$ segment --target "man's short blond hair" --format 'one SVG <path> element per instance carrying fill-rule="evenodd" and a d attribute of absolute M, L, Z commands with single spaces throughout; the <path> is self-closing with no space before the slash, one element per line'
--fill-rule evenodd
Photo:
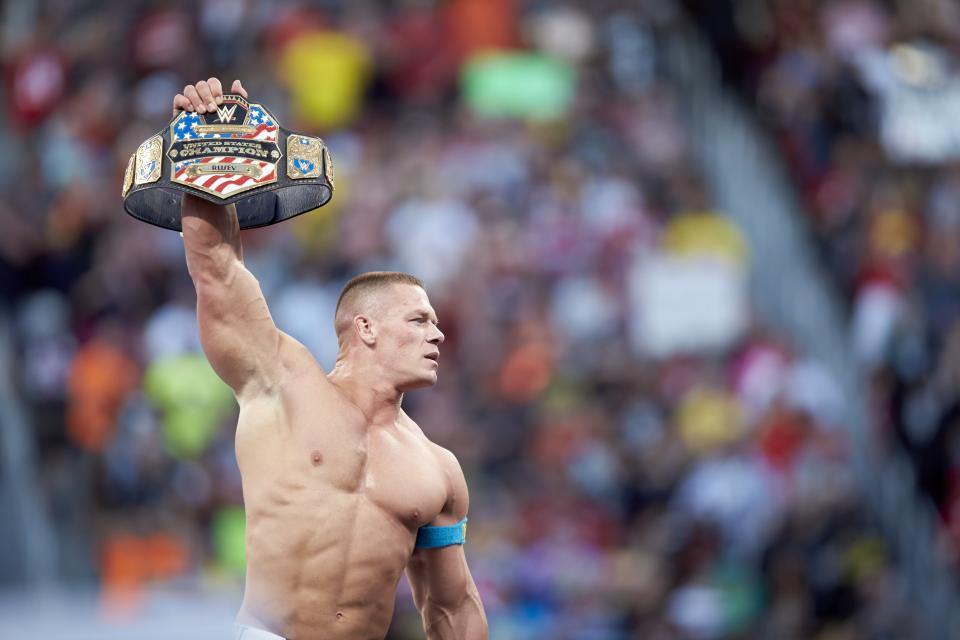
<path fill-rule="evenodd" d="M 423 282 L 417 277 L 407 273 L 392 271 L 376 271 L 360 274 L 350 279 L 343 287 L 338 298 L 335 313 L 335 328 L 338 335 L 349 326 L 354 318 L 348 317 L 346 311 L 356 307 L 358 302 L 365 296 L 371 294 L 384 287 L 395 284 L 406 284 L 425 288 Z"/>

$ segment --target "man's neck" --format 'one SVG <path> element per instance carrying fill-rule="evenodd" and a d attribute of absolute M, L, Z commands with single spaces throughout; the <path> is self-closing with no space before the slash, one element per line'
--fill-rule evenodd
<path fill-rule="evenodd" d="M 356 405 L 367 418 L 370 426 L 383 426 L 396 424 L 401 411 L 403 393 L 391 385 L 376 381 L 378 377 L 370 372 L 339 359 L 328 375 L 328 379 L 352 402 Z"/>

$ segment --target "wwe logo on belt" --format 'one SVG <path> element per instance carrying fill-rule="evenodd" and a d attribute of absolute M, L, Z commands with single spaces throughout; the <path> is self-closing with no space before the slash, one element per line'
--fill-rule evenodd
<path fill-rule="evenodd" d="M 229 122 L 233 120 L 236 109 L 236 104 L 234 104 L 229 107 L 225 106 L 221 107 L 217 107 L 218 120 L 223 123 Z"/>

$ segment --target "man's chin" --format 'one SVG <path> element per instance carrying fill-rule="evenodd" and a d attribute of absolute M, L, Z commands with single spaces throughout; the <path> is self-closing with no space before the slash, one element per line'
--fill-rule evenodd
<path fill-rule="evenodd" d="M 411 381 L 401 386 L 400 390 L 404 392 L 423 388 L 433 386 L 437 383 L 438 377 L 437 371 L 422 377 Z"/>

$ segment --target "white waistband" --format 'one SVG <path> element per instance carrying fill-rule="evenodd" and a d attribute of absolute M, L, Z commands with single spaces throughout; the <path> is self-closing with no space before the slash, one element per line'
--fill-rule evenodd
<path fill-rule="evenodd" d="M 237 624 L 236 627 L 237 633 L 236 640 L 286 640 L 282 637 L 267 631 L 244 625 Z"/>

